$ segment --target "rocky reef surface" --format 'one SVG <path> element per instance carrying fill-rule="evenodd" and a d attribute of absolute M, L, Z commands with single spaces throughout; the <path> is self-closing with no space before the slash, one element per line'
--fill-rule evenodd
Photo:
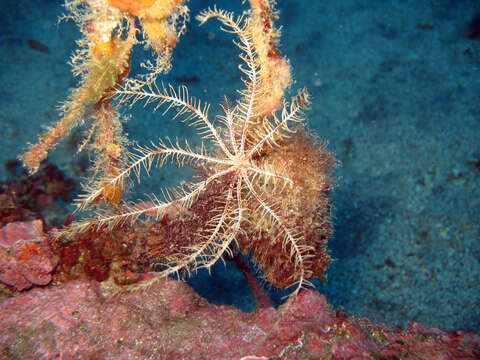
<path fill-rule="evenodd" d="M 412 322 L 406 330 L 371 323 L 368 319 L 347 315 L 344 311 L 332 309 L 324 296 L 313 290 L 302 290 L 298 296 L 276 309 L 272 307 L 258 309 L 252 313 L 245 313 L 233 307 L 210 304 L 185 283 L 165 278 L 139 291 L 118 291 L 119 287 L 108 281 L 101 283 L 94 280 L 73 280 L 55 286 L 49 285 L 15 293 L 1 302 L 0 309 L 0 358 L 5 359 L 190 359 L 367 359 L 474 359 L 480 357 L 480 336 L 462 331 L 444 331 Z M 32 259 L 44 254 L 53 267 L 52 257 L 45 252 L 35 250 Z M 3 277 L 2 282 L 18 289 L 29 286 L 5 281 Z M 31 285 L 43 285 L 45 281 L 34 280 L 25 274 Z M 46 267 L 36 267 L 44 274 Z"/>

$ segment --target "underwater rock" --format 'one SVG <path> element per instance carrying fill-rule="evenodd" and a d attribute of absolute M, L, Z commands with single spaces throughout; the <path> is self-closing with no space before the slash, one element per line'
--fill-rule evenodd
<path fill-rule="evenodd" d="M 252 313 L 245 313 L 232 307 L 211 305 L 184 283 L 172 280 L 160 280 L 140 291 L 110 294 L 104 283 L 102 288 L 98 282 L 77 280 L 50 288 L 38 288 L 4 301 L 1 305 L 0 328 L 0 357 L 28 359 L 79 358 L 100 359 L 243 359 L 368 358 L 459 359 L 472 359 L 480 357 L 480 336 L 460 331 L 447 332 L 412 323 L 407 330 L 394 329 L 372 324 L 368 319 L 349 317 L 343 312 L 334 310 L 323 295 L 311 290 L 302 290 L 291 302 L 276 309 L 272 307 L 257 310 Z"/>
<path fill-rule="evenodd" d="M 51 250 L 49 244 L 48 239 L 43 232 L 42 220 L 34 220 L 25 222 L 15 222 L 7 224 L 0 229 L 0 282 L 14 287 L 18 290 L 28 289 L 34 285 L 46 285 L 52 280 L 52 273 L 55 269 L 58 262 L 58 258 Z"/>

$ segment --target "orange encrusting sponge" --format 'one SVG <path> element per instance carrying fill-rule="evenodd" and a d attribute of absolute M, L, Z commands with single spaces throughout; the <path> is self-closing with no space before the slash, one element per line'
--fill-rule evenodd
<path fill-rule="evenodd" d="M 122 11 L 127 11 L 134 16 L 138 16 L 139 11 L 151 7 L 157 0 L 108 0 L 109 5 L 113 7 L 117 8 Z"/>

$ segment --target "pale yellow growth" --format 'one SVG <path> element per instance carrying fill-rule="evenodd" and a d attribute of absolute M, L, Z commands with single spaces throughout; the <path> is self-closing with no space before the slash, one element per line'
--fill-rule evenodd
<path fill-rule="evenodd" d="M 279 30 L 275 28 L 274 21 L 278 18 L 269 0 L 250 0 L 251 7 L 250 22 L 248 28 L 252 38 L 252 42 L 257 52 L 257 61 L 260 67 L 260 73 L 261 85 L 259 91 L 264 94 L 263 98 L 258 110 L 260 115 L 270 115 L 281 108 L 285 89 L 291 85 L 291 69 L 289 63 L 281 54 L 278 49 L 278 40 L 281 34 Z"/>
<path fill-rule="evenodd" d="M 49 128 L 47 132 L 41 136 L 39 142 L 30 146 L 27 152 L 20 158 L 31 173 L 37 171 L 41 163 L 58 142 L 68 136 L 72 129 L 84 123 L 92 108 L 109 102 L 109 97 L 114 87 L 122 83 L 130 71 L 130 57 L 133 46 L 137 43 L 135 20 L 136 15 L 142 27 L 147 43 L 153 48 L 158 58 L 155 66 L 147 62 L 143 65 L 149 72 L 143 79 L 148 83 L 152 82 L 159 73 L 169 70 L 172 51 L 179 37 L 185 30 L 185 23 L 188 19 L 188 9 L 184 4 L 184 0 L 67 0 L 64 5 L 69 12 L 64 18 L 74 20 L 79 26 L 83 36 L 78 42 L 79 48 L 71 59 L 74 75 L 80 79 L 80 85 L 72 91 L 66 102 L 61 106 L 61 120 Z M 97 154 L 105 159 L 113 153 L 116 161 L 122 152 L 120 139 L 115 139 L 111 133 L 111 143 L 93 145 Z M 95 125 L 96 111 L 92 113 L 93 123 L 86 139 L 80 148 L 82 151 L 92 139 L 102 139 L 95 135 L 96 131 L 114 130 L 111 126 L 107 129 Z M 103 149 L 107 151 L 106 157 L 102 153 Z M 99 163 L 93 168 L 100 168 Z"/>
<path fill-rule="evenodd" d="M 138 17 L 142 25 L 143 30 L 148 45 L 152 47 L 157 56 L 157 62 L 154 66 L 146 64 L 147 69 L 152 73 L 146 77 L 148 81 L 153 81 L 158 74 L 170 70 L 171 66 L 171 53 L 179 38 L 186 31 L 186 23 L 189 18 L 189 8 L 184 4 L 185 0 L 157 0 L 152 6 L 139 12 Z"/>

